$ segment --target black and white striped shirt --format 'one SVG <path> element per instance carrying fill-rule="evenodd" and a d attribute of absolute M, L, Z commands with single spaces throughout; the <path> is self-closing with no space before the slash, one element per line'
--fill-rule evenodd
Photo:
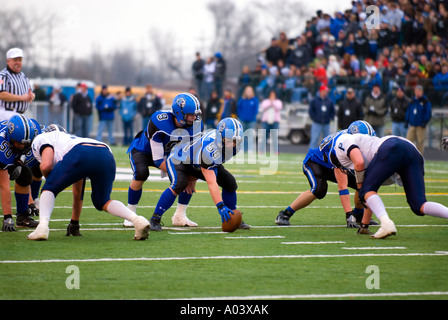
<path fill-rule="evenodd" d="M 17 95 L 22 95 L 27 94 L 31 87 L 30 82 L 28 78 L 23 72 L 17 73 L 12 72 L 9 68 L 4 68 L 0 73 L 0 92 L 6 92 Z M 19 113 L 24 113 L 28 108 L 31 103 L 23 101 L 7 102 L 0 99 L 0 110 L 4 109 L 8 111 L 15 111 Z"/>

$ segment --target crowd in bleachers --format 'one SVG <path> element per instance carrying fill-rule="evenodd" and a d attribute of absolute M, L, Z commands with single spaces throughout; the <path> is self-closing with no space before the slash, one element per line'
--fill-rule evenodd
<path fill-rule="evenodd" d="M 448 107 L 448 0 L 363 0 L 352 2 L 352 7 L 342 12 L 330 13 L 320 10 L 307 22 L 303 32 L 293 39 L 285 31 L 272 38 L 270 45 L 260 55 L 254 68 L 244 67 L 238 80 L 238 97 L 245 86 L 249 85 L 254 88 L 260 101 L 268 96 L 273 88 L 284 102 L 297 102 L 308 103 L 323 84 L 329 88 L 329 96 L 336 104 L 340 101 L 349 87 L 354 89 L 361 102 L 375 84 L 379 84 L 384 94 L 391 98 L 397 88 L 402 87 L 408 96 L 412 96 L 415 86 L 421 85 L 434 107 Z M 379 29 L 368 25 L 371 17 L 366 12 L 366 8 L 370 5 L 376 5 L 379 9 Z"/>

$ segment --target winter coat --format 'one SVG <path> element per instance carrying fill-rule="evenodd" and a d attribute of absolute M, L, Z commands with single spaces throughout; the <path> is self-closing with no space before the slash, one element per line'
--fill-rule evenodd
<path fill-rule="evenodd" d="M 351 99 L 345 99 L 340 102 L 337 114 L 338 122 L 338 127 L 340 130 L 347 129 L 351 123 L 357 120 L 362 120 L 364 117 L 364 113 L 362 109 L 362 103 L 356 98 Z"/>
<path fill-rule="evenodd" d="M 79 92 L 74 95 L 73 96 L 71 104 L 74 114 L 83 116 L 87 116 L 92 114 L 92 102 L 90 96 L 87 94 L 83 95 L 83 94 Z"/>
<path fill-rule="evenodd" d="M 363 109 L 365 116 L 364 120 L 371 124 L 373 126 L 385 126 L 385 116 L 387 113 L 388 109 L 386 100 L 382 94 L 376 98 L 371 95 L 369 95 L 365 100 Z"/>
<path fill-rule="evenodd" d="M 128 122 L 133 121 L 134 118 L 137 113 L 137 104 L 135 99 L 133 95 L 128 97 L 124 97 L 121 101 L 120 114 L 122 117 L 123 121 Z"/>
<path fill-rule="evenodd" d="M 104 96 L 100 94 L 96 99 L 95 102 L 97 110 L 98 110 L 99 120 L 113 120 L 114 118 L 114 111 L 115 111 L 117 107 L 115 98 L 111 95 Z"/>
<path fill-rule="evenodd" d="M 411 103 L 410 103 L 406 112 L 405 122 L 411 126 L 418 126 L 425 127 L 431 118 L 432 107 L 430 102 L 425 95 L 419 99 L 414 97 Z"/>
<path fill-rule="evenodd" d="M 406 112 L 411 101 L 407 96 L 405 96 L 401 99 L 397 97 L 396 97 L 391 101 L 390 106 L 391 114 L 391 118 L 393 122 L 404 122 L 405 120 Z"/>
<path fill-rule="evenodd" d="M 257 97 L 252 97 L 254 98 L 248 99 L 240 98 L 237 104 L 237 113 L 239 120 L 243 121 L 244 122 L 255 122 L 258 113 L 259 105 L 259 101 Z"/>
<path fill-rule="evenodd" d="M 334 104 L 331 99 L 327 97 L 323 99 L 319 96 L 315 97 L 310 103 L 308 112 L 313 122 L 320 124 L 328 124 L 334 119 L 335 115 L 335 108 Z"/>

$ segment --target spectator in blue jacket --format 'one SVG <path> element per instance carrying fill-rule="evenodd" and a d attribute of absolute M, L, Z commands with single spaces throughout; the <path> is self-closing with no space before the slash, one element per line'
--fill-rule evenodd
<path fill-rule="evenodd" d="M 443 103 L 444 98 L 448 98 L 448 65 L 444 64 L 442 67 L 441 72 L 438 73 L 434 76 L 433 81 L 433 86 L 437 93 L 437 98 L 438 98 L 437 102 L 440 102 L 443 107 L 444 105 L 444 101 Z"/>
<path fill-rule="evenodd" d="M 127 87 L 125 90 L 125 96 L 121 101 L 120 112 L 123 122 L 123 128 L 124 132 L 123 145 L 129 145 L 132 141 L 134 137 L 133 131 L 134 119 L 137 113 L 137 103 L 134 96 L 132 95 L 131 88 Z"/>
<path fill-rule="evenodd" d="M 424 149 L 424 145 L 426 133 L 426 126 L 431 118 L 432 107 L 430 102 L 424 94 L 423 87 L 418 84 L 414 89 L 414 97 L 407 109 L 406 114 L 405 121 L 409 126 L 408 132 L 406 138 L 413 142 L 417 141 L 416 145 L 421 154 L 423 155 Z"/>
<path fill-rule="evenodd" d="M 247 133 L 249 138 L 253 132 L 247 132 L 248 129 L 255 129 L 258 111 L 259 111 L 259 101 L 255 94 L 254 89 L 250 86 L 246 86 L 242 96 L 238 101 L 237 106 L 237 115 L 244 129 Z M 253 139 L 249 145 L 245 144 L 245 151 L 254 151 L 255 139 Z M 255 138 L 255 135 L 252 136 Z"/>
<path fill-rule="evenodd" d="M 321 140 L 322 139 L 330 134 L 330 122 L 334 119 L 335 115 L 335 107 L 333 102 L 328 96 L 329 89 L 324 85 L 319 88 L 319 95 L 314 98 L 310 103 L 308 112 L 313 122 L 311 128 L 311 136 L 309 148 L 316 148 Z"/>
<path fill-rule="evenodd" d="M 96 139 L 99 141 L 102 141 L 102 135 L 105 128 L 107 127 L 108 133 L 108 140 L 110 145 L 115 145 L 115 142 L 113 134 L 114 132 L 114 113 L 117 107 L 116 102 L 114 96 L 110 94 L 106 85 L 103 85 L 100 93 L 96 99 L 95 102 L 97 110 L 98 110 L 99 122 L 98 130 Z"/>

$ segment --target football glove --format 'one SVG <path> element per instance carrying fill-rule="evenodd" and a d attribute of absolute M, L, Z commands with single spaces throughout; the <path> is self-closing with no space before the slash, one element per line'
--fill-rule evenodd
<path fill-rule="evenodd" d="M 13 181 L 17 179 L 21 174 L 22 170 L 22 166 L 20 165 L 16 165 L 10 170 L 9 171 L 9 177 L 11 181 Z"/>
<path fill-rule="evenodd" d="M 2 229 L 2 231 L 8 232 L 17 231 L 14 225 L 14 222 L 12 218 L 6 218 L 8 219 L 4 219 Z"/>
<path fill-rule="evenodd" d="M 67 227 L 67 231 L 66 235 L 67 237 L 71 235 L 76 236 L 83 236 L 80 233 L 80 228 L 79 224 L 74 224 L 70 222 Z"/>
<path fill-rule="evenodd" d="M 217 206 L 219 214 L 220 214 L 222 222 L 223 222 L 227 221 L 231 219 L 230 216 L 230 214 L 234 213 L 229 208 L 225 206 L 223 202 L 219 202 L 216 206 Z"/>
<path fill-rule="evenodd" d="M 361 226 L 358 230 L 357 233 L 358 235 L 365 234 L 369 235 L 371 234 L 369 230 L 369 225 L 367 224 L 368 225 L 364 224 L 361 224 Z"/>
<path fill-rule="evenodd" d="M 358 223 L 357 225 L 356 219 L 353 214 L 353 211 L 351 211 L 346 213 L 346 218 L 347 228 L 359 228 Z"/>

